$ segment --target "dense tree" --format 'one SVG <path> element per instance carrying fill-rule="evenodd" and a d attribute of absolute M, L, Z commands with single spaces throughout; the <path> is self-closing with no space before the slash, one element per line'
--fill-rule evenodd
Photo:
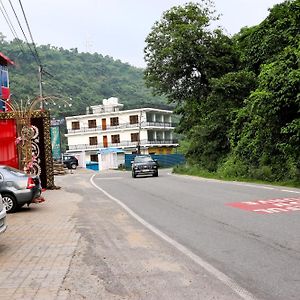
<path fill-rule="evenodd" d="M 271 180 L 300 180 L 300 59 L 299 55 L 300 27 L 300 0 L 288 0 L 271 8 L 268 17 L 259 25 L 249 28 L 243 28 L 240 33 L 231 38 L 227 37 L 220 30 L 210 31 L 208 25 L 214 19 L 210 4 L 206 6 L 191 3 L 181 7 L 175 7 L 166 12 L 160 21 L 155 24 L 146 41 L 145 57 L 148 64 L 145 75 L 147 85 L 177 104 L 177 109 L 181 116 L 180 131 L 184 133 L 186 138 L 183 148 L 190 162 L 211 171 L 216 171 L 222 174 Z"/>
<path fill-rule="evenodd" d="M 237 43 L 239 50 L 240 48 L 241 59 L 245 66 L 259 74 L 261 65 L 267 63 L 272 62 L 276 56 L 288 46 L 297 46 L 300 29 L 300 0 L 287 0 L 281 4 L 277 4 L 271 9 L 268 17 L 259 25 L 249 28 L 243 28 L 234 38 Z"/>
<path fill-rule="evenodd" d="M 227 72 L 232 70 L 235 61 L 235 57 L 230 39 L 222 33 L 219 29 L 211 31 L 208 27 L 215 18 L 211 2 L 208 5 L 191 3 L 181 6 L 174 7 L 164 13 L 162 19 L 154 24 L 152 30 L 146 39 L 145 58 L 147 65 L 145 72 L 145 77 L 147 85 L 153 88 L 155 92 L 166 95 L 170 101 L 180 103 L 184 101 L 192 101 L 199 100 L 207 95 L 210 89 L 209 84 L 210 79 L 214 77 L 218 77 Z"/>
<path fill-rule="evenodd" d="M 92 54 L 88 53 L 78 53 L 77 49 L 68 50 L 48 45 L 43 45 L 36 48 L 38 52 L 45 69 L 54 77 L 43 75 L 43 90 L 45 96 L 54 95 L 58 95 L 65 99 L 73 98 L 73 107 L 66 109 L 63 108 L 59 110 L 54 107 L 52 109 L 57 117 L 61 117 L 69 115 L 75 115 L 85 113 L 87 105 L 88 106 L 102 103 L 102 99 L 110 97 L 118 97 L 125 106 L 125 108 L 130 108 L 141 107 L 146 105 L 158 108 L 167 106 L 167 102 L 164 97 L 157 96 L 153 96 L 150 89 L 146 88 L 143 78 L 143 69 L 137 68 L 97 53 Z M 21 48 L 18 41 L 6 42 L 4 36 L 0 34 L 0 51 L 9 57 L 16 63 L 15 67 L 11 67 L 10 72 L 10 77 L 11 89 L 14 99 L 18 100 L 22 99 L 33 98 L 39 94 L 38 71 L 38 67 L 26 44 L 21 42 Z"/>
<path fill-rule="evenodd" d="M 270 166 L 273 178 L 278 179 L 295 178 L 300 169 L 300 69 L 300 42 L 298 48 L 286 47 L 273 63 L 266 64 L 261 67 L 261 72 L 258 78 L 258 87 L 250 96 L 246 102 L 246 106 L 239 111 L 239 116 L 236 120 L 236 126 L 233 130 L 237 144 L 235 148 L 235 154 L 250 166 L 256 168 L 260 168 Z M 242 125 L 242 130 L 238 130 L 240 125 Z"/>
<path fill-rule="evenodd" d="M 237 72 L 231 72 L 224 75 L 220 78 L 211 79 L 211 91 L 206 100 L 201 104 L 201 110 L 205 113 L 189 133 L 190 146 L 187 153 L 191 159 L 207 169 L 211 171 L 215 171 L 222 160 L 229 154 L 232 149 L 230 141 L 230 132 L 239 110 L 244 107 L 244 100 L 256 86 L 255 73 L 242 70 Z"/>
<path fill-rule="evenodd" d="M 243 163 L 245 173 L 257 178 L 277 180 L 292 179 L 300 180 L 300 99 L 300 59 L 299 55 L 300 39 L 300 0 L 286 1 L 273 7 L 268 17 L 260 24 L 252 28 L 244 29 L 235 38 L 245 68 L 253 70 L 258 76 L 258 85 L 245 102 L 245 106 L 238 113 L 231 131 L 231 143 L 233 148 L 232 159 Z"/>
<path fill-rule="evenodd" d="M 202 163 L 207 167 L 216 166 L 218 160 L 223 156 L 223 152 L 218 150 L 227 148 L 227 130 L 217 131 L 223 127 L 225 120 L 220 116 L 209 123 L 206 120 L 214 117 L 214 109 L 221 108 L 222 99 L 214 99 L 214 105 L 210 98 L 215 80 L 228 72 L 237 70 L 238 61 L 233 42 L 220 29 L 212 30 L 208 27 L 215 19 L 212 3 L 203 1 L 202 4 L 189 3 L 183 6 L 173 7 L 165 13 L 160 21 L 156 22 L 146 40 L 145 57 L 147 64 L 145 75 L 147 85 L 153 88 L 155 92 L 166 96 L 170 102 L 176 103 L 176 110 L 181 116 L 180 125 L 177 129 L 180 133 L 184 133 L 190 141 L 190 146 L 187 153 L 190 158 Z M 222 114 L 228 114 L 228 110 Z"/>

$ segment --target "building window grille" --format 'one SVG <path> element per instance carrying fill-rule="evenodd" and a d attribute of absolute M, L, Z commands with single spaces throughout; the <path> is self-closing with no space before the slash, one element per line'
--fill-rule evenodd
<path fill-rule="evenodd" d="M 76 130 L 80 129 L 80 125 L 79 121 L 75 121 L 73 122 L 72 123 L 72 130 Z"/>
<path fill-rule="evenodd" d="M 93 162 L 98 162 L 98 155 L 96 154 L 92 154 L 94 155 L 90 155 L 90 161 Z"/>
<path fill-rule="evenodd" d="M 95 118 L 94 120 L 88 120 L 88 128 L 96 128 L 97 127 Z"/>
<path fill-rule="evenodd" d="M 89 144 L 92 145 L 97 145 L 98 143 L 97 136 L 93 137 L 89 137 Z"/>
<path fill-rule="evenodd" d="M 138 142 L 139 140 L 139 133 L 131 133 L 131 142 Z"/>
<path fill-rule="evenodd" d="M 114 117 L 110 118 L 110 125 L 113 126 L 118 126 L 119 124 L 119 118 L 117 117 Z"/>
<path fill-rule="evenodd" d="M 138 124 L 139 120 L 138 122 L 138 115 L 131 115 L 133 116 L 129 116 L 130 122 L 130 124 Z"/>
<path fill-rule="evenodd" d="M 120 143 L 120 135 L 113 135 L 112 134 L 111 139 L 112 144 Z"/>

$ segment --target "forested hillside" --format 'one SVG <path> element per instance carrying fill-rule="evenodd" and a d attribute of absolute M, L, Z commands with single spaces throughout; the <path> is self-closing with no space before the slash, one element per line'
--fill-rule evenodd
<path fill-rule="evenodd" d="M 168 107 L 164 97 L 158 96 L 154 97 L 149 89 L 145 87 L 143 79 L 143 69 L 137 68 L 113 59 L 113 58 L 96 53 L 92 54 L 88 53 L 78 53 L 77 49 L 68 50 L 47 45 L 37 47 L 38 54 L 46 72 L 52 75 L 43 74 L 43 96 L 58 96 L 70 102 L 68 98 L 72 98 L 72 107 L 57 109 L 56 107 L 52 107 L 56 115 L 64 116 L 85 113 L 86 106 L 101 104 L 103 99 L 111 97 L 118 97 L 120 102 L 124 104 L 124 109 L 146 106 L 161 108 Z M 22 42 L 21 45 L 15 40 L 11 42 L 6 41 L 4 35 L 0 33 L 0 51 L 15 62 L 15 66 L 10 68 L 10 84 L 13 99 L 19 101 L 22 99 L 33 98 L 39 94 L 38 65 L 26 44 Z"/>
<path fill-rule="evenodd" d="M 292 181 L 300 183 L 300 0 L 288 0 L 271 8 L 269 15 L 262 23 L 250 28 L 243 28 L 235 37 L 230 37 L 224 33 L 222 29 L 210 30 L 209 24 L 216 19 L 213 4 L 209 0 L 206 5 L 190 3 L 183 6 L 174 7 L 165 13 L 162 19 L 156 23 L 146 40 L 146 57 L 147 67 L 145 73 L 147 85 L 174 102 L 182 118 L 178 129 L 186 138 L 182 148 L 190 163 L 191 168 L 215 173 L 224 178 L 250 178 L 274 181 Z"/>

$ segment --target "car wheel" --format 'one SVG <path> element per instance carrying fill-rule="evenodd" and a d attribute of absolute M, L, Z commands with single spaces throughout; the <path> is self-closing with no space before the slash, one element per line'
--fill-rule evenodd
<path fill-rule="evenodd" d="M 16 200 L 14 196 L 10 194 L 2 194 L 2 200 L 7 212 L 7 213 L 11 213 L 15 212 L 18 208 L 18 205 Z"/>
<path fill-rule="evenodd" d="M 158 177 L 158 171 L 156 171 L 153 175 L 153 177 Z"/>
<path fill-rule="evenodd" d="M 77 168 L 76 164 L 71 164 L 71 169 L 76 169 Z"/>
<path fill-rule="evenodd" d="M 132 177 L 135 178 L 136 178 L 136 174 L 133 170 L 132 172 Z"/>

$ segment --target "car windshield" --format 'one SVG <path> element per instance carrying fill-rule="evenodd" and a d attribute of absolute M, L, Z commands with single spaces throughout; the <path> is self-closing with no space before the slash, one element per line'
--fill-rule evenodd
<path fill-rule="evenodd" d="M 140 157 L 135 157 L 134 161 L 137 163 L 147 162 L 151 162 L 154 160 L 150 157 L 146 156 L 138 156 Z"/>

